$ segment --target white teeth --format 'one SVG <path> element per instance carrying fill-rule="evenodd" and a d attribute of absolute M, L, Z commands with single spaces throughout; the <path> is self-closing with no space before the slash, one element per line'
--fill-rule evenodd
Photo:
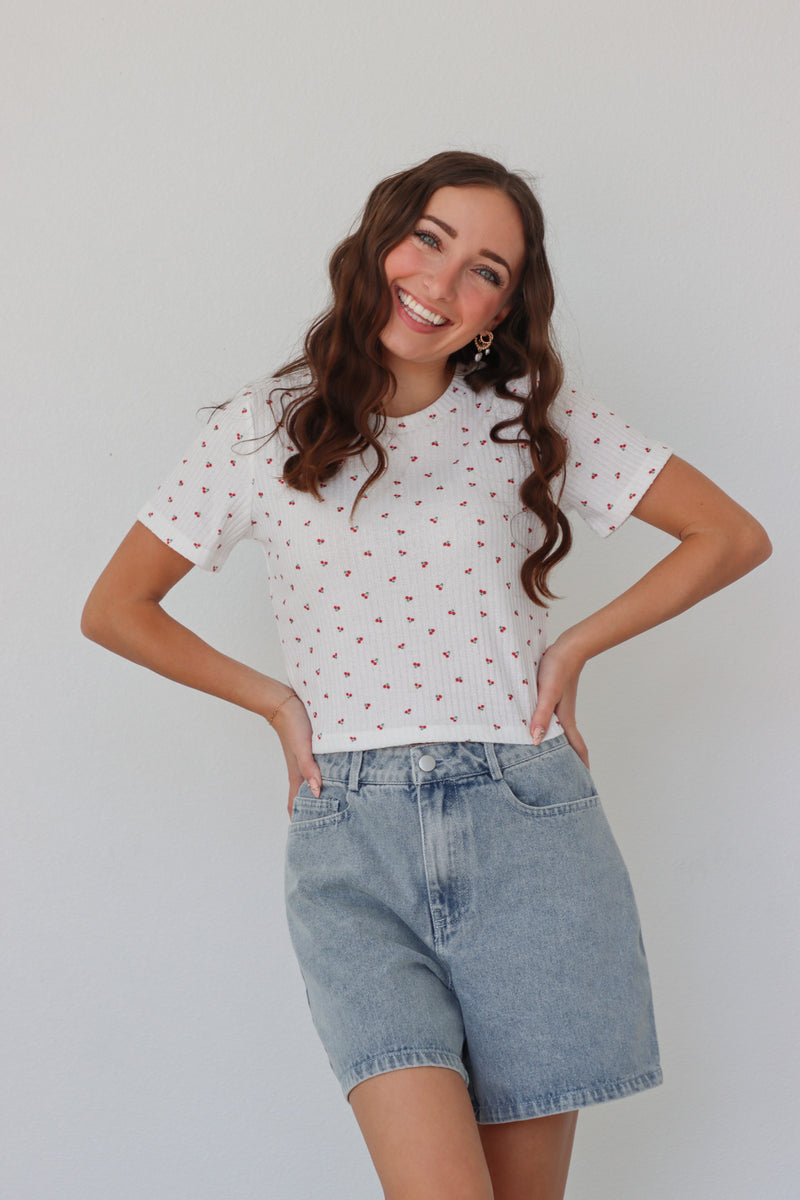
<path fill-rule="evenodd" d="M 437 314 L 430 311 L 425 308 L 405 292 L 398 288 L 398 294 L 403 306 L 411 311 L 415 317 L 422 318 L 425 322 L 435 325 L 441 325 L 447 323 L 446 319 Z"/>

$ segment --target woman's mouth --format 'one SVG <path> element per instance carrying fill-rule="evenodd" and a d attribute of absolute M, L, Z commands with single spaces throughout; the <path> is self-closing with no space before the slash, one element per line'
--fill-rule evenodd
<path fill-rule="evenodd" d="M 407 323 L 413 328 L 432 332 L 451 323 L 448 319 L 436 312 L 427 308 L 401 288 L 397 286 L 396 293 L 398 304 L 398 310 Z"/>

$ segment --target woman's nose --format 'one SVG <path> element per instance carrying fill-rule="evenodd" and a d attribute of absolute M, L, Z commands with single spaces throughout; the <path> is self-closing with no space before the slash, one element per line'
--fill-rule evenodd
<path fill-rule="evenodd" d="M 437 271 L 428 273 L 423 278 L 428 297 L 432 300 L 444 301 L 452 299 L 455 293 L 457 285 L 457 268 L 443 266 Z"/>

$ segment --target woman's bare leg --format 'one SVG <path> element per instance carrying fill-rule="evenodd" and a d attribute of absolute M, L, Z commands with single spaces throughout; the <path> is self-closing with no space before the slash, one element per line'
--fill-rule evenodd
<path fill-rule="evenodd" d="M 563 1200 L 578 1114 L 577 1110 L 528 1120 L 479 1125 L 478 1130 L 493 1185 L 494 1200 Z"/>
<path fill-rule="evenodd" d="M 353 1088 L 348 1098 L 363 1135 L 387 1200 L 494 1200 L 491 1181 L 467 1087 L 457 1071 L 440 1066 L 421 1066 L 390 1071 L 367 1079 Z"/>

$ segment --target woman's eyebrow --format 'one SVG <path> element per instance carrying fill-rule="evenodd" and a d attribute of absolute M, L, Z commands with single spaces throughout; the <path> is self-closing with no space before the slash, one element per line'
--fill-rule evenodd
<path fill-rule="evenodd" d="M 441 220 L 429 214 L 423 214 L 423 218 L 431 221 L 440 227 L 453 239 L 457 238 L 457 232 L 450 226 Z M 511 276 L 511 269 L 505 259 L 496 253 L 486 249 L 481 249 L 480 254 L 504 266 Z"/>

